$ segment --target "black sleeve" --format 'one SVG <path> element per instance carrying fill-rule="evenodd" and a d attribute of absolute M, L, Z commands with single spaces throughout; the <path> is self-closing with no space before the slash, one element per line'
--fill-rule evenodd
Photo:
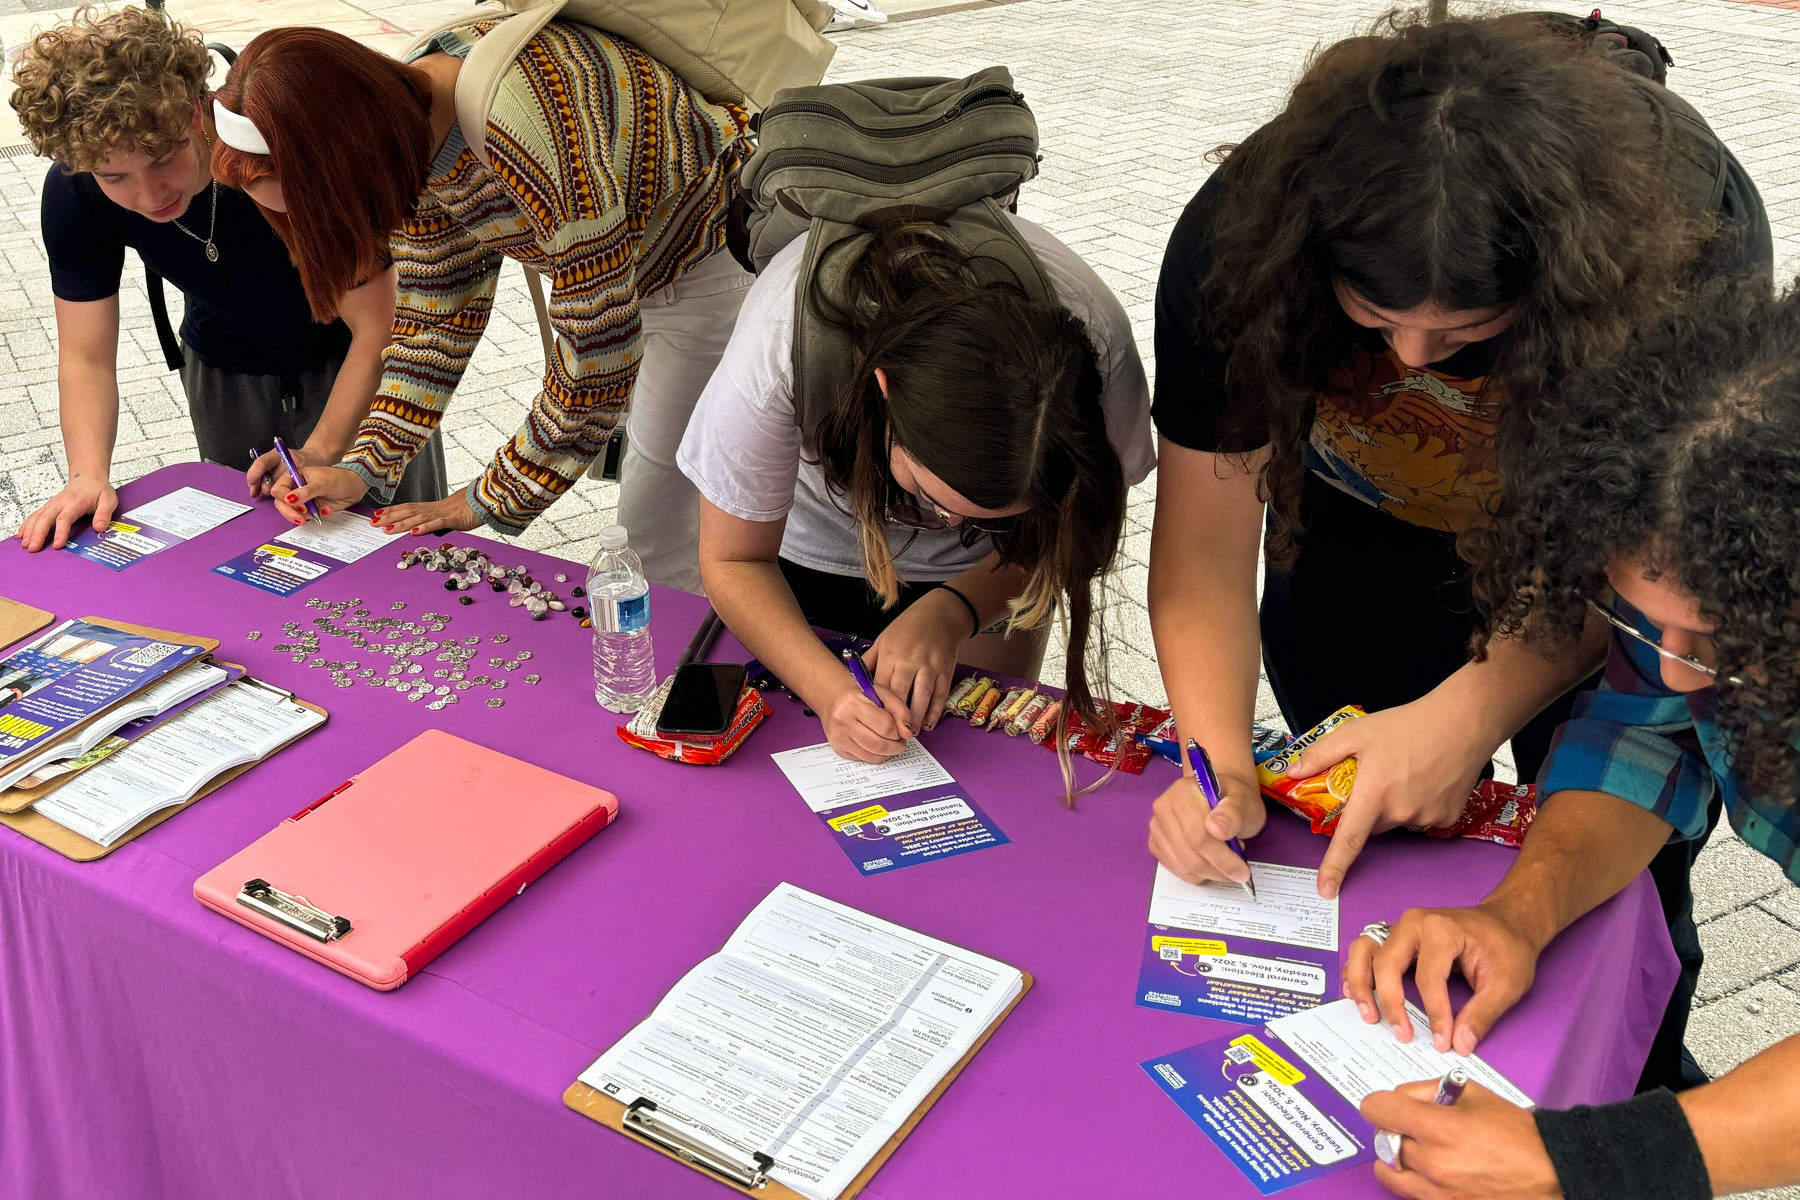
<path fill-rule="evenodd" d="M 1226 429 L 1225 355 L 1215 348 L 1201 324 L 1200 287 L 1210 267 L 1213 226 L 1224 192 L 1215 171 L 1189 203 L 1175 227 L 1165 251 L 1155 299 L 1155 382 L 1152 415 L 1159 436 L 1185 448 L 1209 452 L 1240 452 L 1255 449 L 1266 442 L 1263 422 L 1232 422 L 1257 432 L 1250 434 Z"/>
<path fill-rule="evenodd" d="M 126 248 L 121 223 L 90 177 L 67 173 L 59 164 L 51 167 L 41 195 L 41 225 L 47 252 L 54 296 L 67 301 L 84 302 L 107 299 L 119 292 Z"/>

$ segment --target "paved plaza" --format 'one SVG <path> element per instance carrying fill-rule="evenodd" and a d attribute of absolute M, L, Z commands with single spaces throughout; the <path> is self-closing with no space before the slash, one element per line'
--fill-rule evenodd
<path fill-rule="evenodd" d="M 917 74 L 960 74 L 994 63 L 1009 64 L 1040 119 L 1044 174 L 1026 188 L 1020 210 L 1057 234 L 1094 265 L 1123 301 L 1148 364 L 1155 280 L 1167 232 L 1208 171 L 1206 150 L 1243 138 L 1276 110 L 1311 49 L 1365 26 L 1388 6 L 1356 0 L 1210 0 L 1196 5 L 1154 0 L 977 0 L 973 3 L 889 0 L 890 25 L 840 34 L 831 79 Z M 1800 5 L 1720 0 L 1643 0 L 1606 9 L 1607 16 L 1657 33 L 1677 60 L 1669 82 L 1710 120 L 1761 187 L 1773 223 L 1778 275 L 1791 280 L 1800 268 Z M 1690 1041 L 1704 1067 L 1717 1073 L 1800 1028 L 1800 893 L 1770 864 L 1723 830 L 1703 854 L 1696 875 L 1697 908 L 1708 957 Z M 51 297 L 38 228 L 38 195 L 46 165 L 20 146 L 9 108 L 0 113 L 0 412 L 0 530 L 10 531 L 63 483 Z M 508 268 L 488 330 L 443 425 L 450 478 L 457 485 L 471 478 L 518 423 L 537 389 L 542 365 L 533 315 L 517 268 Z M 164 368 L 135 264 L 127 267 L 119 377 L 123 399 L 114 482 L 196 456 L 178 379 Z M 341 0 L 170 0 L 172 11 L 216 39 L 240 46 L 261 29 L 296 23 L 327 24 L 385 50 L 399 51 L 420 30 L 466 10 L 465 0 L 351 4 Z M 1126 538 L 1105 607 L 1115 693 L 1122 698 L 1162 702 L 1145 604 L 1155 477 L 1133 492 Z M 615 488 L 585 480 L 518 540 L 524 545 L 585 561 L 616 510 Z M 0 38 L 9 49 L 71 10 L 0 0 Z M 1054 648 L 1044 677 L 1059 680 L 1063 665 Z M 1279 721 L 1265 686 L 1258 715 Z"/>

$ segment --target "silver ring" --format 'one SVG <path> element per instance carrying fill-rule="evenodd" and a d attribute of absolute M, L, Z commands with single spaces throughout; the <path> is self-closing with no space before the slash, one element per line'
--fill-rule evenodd
<path fill-rule="evenodd" d="M 1400 1159 L 1402 1135 L 1390 1129 L 1378 1128 L 1373 1136 L 1373 1150 L 1377 1158 L 1391 1169 L 1398 1171 L 1403 1170 Z"/>
<path fill-rule="evenodd" d="M 1391 935 L 1392 927 L 1387 921 L 1377 921 L 1365 925 L 1361 931 L 1360 936 L 1370 939 L 1379 946 L 1385 944 Z"/>

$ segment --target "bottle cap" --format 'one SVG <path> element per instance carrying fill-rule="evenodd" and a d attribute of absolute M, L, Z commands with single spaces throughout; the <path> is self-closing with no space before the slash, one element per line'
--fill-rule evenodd
<path fill-rule="evenodd" d="M 603 527 L 599 534 L 599 543 L 602 550 L 614 550 L 626 548 L 628 538 L 628 534 L 625 526 L 616 524 Z"/>

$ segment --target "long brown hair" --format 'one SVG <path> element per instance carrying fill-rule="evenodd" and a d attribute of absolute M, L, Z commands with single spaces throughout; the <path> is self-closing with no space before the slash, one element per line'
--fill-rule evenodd
<path fill-rule="evenodd" d="M 1226 390 L 1237 421 L 1234 444 L 1271 446 L 1262 486 L 1273 512 L 1268 557 L 1278 568 L 1293 564 L 1300 536 L 1299 506 L 1316 395 L 1356 334 L 1333 292 L 1339 279 L 1378 307 L 1403 311 L 1430 300 L 1451 311 L 1516 305 L 1499 363 L 1487 380 L 1503 398 L 1493 452 L 1502 478 L 1512 469 L 1558 379 L 1617 350 L 1633 327 L 1651 318 L 1674 298 L 1706 224 L 1678 202 L 1668 178 L 1669 132 L 1649 83 L 1592 53 L 1574 28 L 1524 14 L 1431 24 L 1390 13 L 1370 35 L 1343 41 L 1317 54 L 1280 114 L 1226 157 L 1219 171 L 1224 197 L 1214 226 L 1212 266 L 1201 285 L 1201 336 L 1226 354 Z"/>
<path fill-rule="evenodd" d="M 228 108 L 251 119 L 271 147 L 267 156 L 246 153 L 219 142 L 213 152 L 213 172 L 220 181 L 238 188 L 272 175 L 278 179 L 287 203 L 286 213 L 262 210 L 284 240 L 298 270 L 314 319 L 325 322 L 335 316 L 341 296 L 387 266 L 389 238 L 412 209 L 425 184 L 431 155 L 429 83 L 423 73 L 332 31 L 309 26 L 273 29 L 253 39 L 234 64 L 216 97 Z"/>
<path fill-rule="evenodd" d="M 850 273 L 848 295 L 835 304 L 812 291 L 808 302 L 849 329 L 855 351 L 843 384 L 808 439 L 832 491 L 857 521 L 867 580 L 891 607 L 897 600 L 899 582 L 886 537 L 890 439 L 956 491 L 984 509 L 1028 505 L 1009 531 L 989 535 L 1003 565 L 1021 565 L 1029 571 L 1026 586 L 1011 604 L 1007 628 L 1037 628 L 1062 607 L 1067 619 L 1066 683 L 1069 709 L 1099 721 L 1089 670 L 1104 681 L 1104 635 L 1095 611 L 1093 589 L 1114 558 L 1123 528 L 1127 491 L 1120 459 L 1106 432 L 1100 360 L 1084 323 L 1066 308 L 1029 299 L 1016 285 L 978 279 L 966 256 L 923 226 L 893 227 L 877 235 Z M 885 396 L 873 373 L 879 367 L 887 378 Z"/>

